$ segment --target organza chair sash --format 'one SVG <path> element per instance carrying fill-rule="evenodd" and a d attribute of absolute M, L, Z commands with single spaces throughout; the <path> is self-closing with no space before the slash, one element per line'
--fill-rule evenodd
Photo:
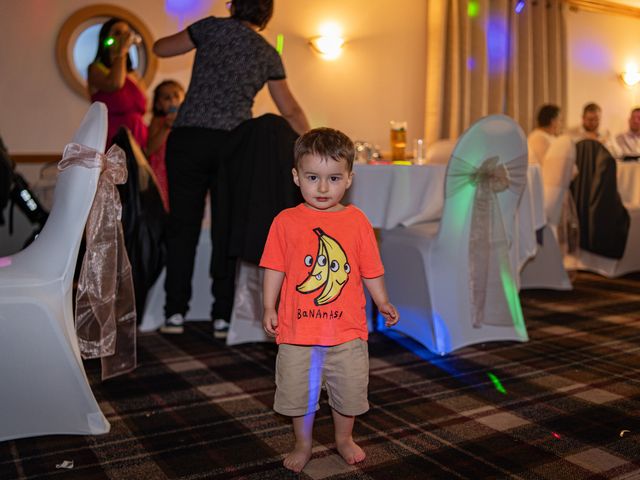
<path fill-rule="evenodd" d="M 67 145 L 58 167 L 61 171 L 72 166 L 101 169 L 96 193 L 85 229 L 86 249 L 79 277 L 76 298 L 76 330 L 82 358 L 101 358 L 103 380 L 129 372 L 136 367 L 136 313 L 131 268 L 125 248 L 121 222 L 122 209 L 116 184 L 123 184 L 127 177 L 125 153 L 117 146 L 112 146 L 105 155 L 87 146 L 73 143 Z"/>
<path fill-rule="evenodd" d="M 485 325 L 504 326 L 513 326 L 516 309 L 510 302 L 518 301 L 516 285 L 513 276 L 509 259 L 510 239 L 507 235 L 500 205 L 497 194 L 509 189 L 518 197 L 523 190 L 526 182 L 527 164 L 526 154 L 501 164 L 497 156 L 485 159 L 479 167 L 461 158 L 454 156 L 449 166 L 447 177 L 446 198 L 458 194 L 466 187 L 475 186 L 475 192 L 473 200 L 469 239 L 469 286 L 472 324 L 476 329 Z"/>

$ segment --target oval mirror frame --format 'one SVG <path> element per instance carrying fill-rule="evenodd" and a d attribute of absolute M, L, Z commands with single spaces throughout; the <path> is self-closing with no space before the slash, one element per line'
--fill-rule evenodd
<path fill-rule="evenodd" d="M 123 19 L 142 37 L 142 47 L 145 53 L 145 67 L 144 72 L 139 72 L 146 86 L 151 85 L 157 69 L 157 59 L 152 52 L 153 38 L 150 31 L 142 20 L 128 10 L 117 6 L 106 4 L 98 4 L 79 9 L 69 16 L 60 29 L 56 42 L 56 61 L 64 80 L 70 88 L 84 98 L 88 98 L 89 94 L 87 85 L 81 81 L 77 74 L 73 59 L 73 46 L 71 42 L 76 40 L 79 34 L 78 28 L 94 19 L 116 17 Z"/>

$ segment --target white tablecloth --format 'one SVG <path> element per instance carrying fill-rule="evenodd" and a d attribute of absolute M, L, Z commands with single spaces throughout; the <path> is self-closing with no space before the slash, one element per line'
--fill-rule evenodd
<path fill-rule="evenodd" d="M 617 163 L 617 187 L 623 202 L 625 205 L 634 206 L 640 206 L 640 163 L 636 161 L 623 162 L 619 161 Z"/>
<path fill-rule="evenodd" d="M 438 220 L 442 213 L 444 202 L 444 189 L 446 165 L 379 165 L 357 164 L 353 166 L 355 174 L 353 184 L 348 192 L 346 201 L 354 204 L 365 213 L 375 228 L 390 229 L 400 225 L 409 226 L 417 223 Z M 539 165 L 535 164 L 528 167 L 528 182 L 522 196 L 518 211 L 519 238 L 517 255 L 519 267 L 536 253 L 536 243 L 535 232 L 546 224 L 544 208 L 543 187 Z"/>
<path fill-rule="evenodd" d="M 368 165 L 356 164 L 354 181 L 345 202 L 353 203 L 365 212 L 374 227 L 388 229 L 401 225 L 408 226 L 420 222 L 440 219 L 444 202 L 444 184 L 446 165 L 405 166 L 389 165 Z M 536 254 L 535 231 L 545 225 L 542 183 L 539 165 L 529 165 L 528 180 L 518 211 L 519 233 L 516 256 L 520 268 L 528 258 Z M 196 256 L 195 269 L 192 282 L 193 294 L 186 320 L 208 320 L 212 301 L 208 269 L 211 252 L 211 242 L 207 222 L 201 233 Z M 156 330 L 164 322 L 164 271 L 149 293 L 140 331 Z M 255 331 L 261 334 L 261 323 L 257 322 Z"/>

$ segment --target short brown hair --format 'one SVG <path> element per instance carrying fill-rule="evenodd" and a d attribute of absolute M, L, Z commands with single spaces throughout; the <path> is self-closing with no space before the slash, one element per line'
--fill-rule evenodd
<path fill-rule="evenodd" d="M 586 113 L 591 112 L 601 112 L 601 108 L 598 104 L 594 103 L 587 103 L 583 108 L 583 117 Z"/>
<path fill-rule="evenodd" d="M 336 161 L 346 160 L 347 164 L 347 171 L 352 172 L 355 153 L 355 148 L 353 143 L 350 138 L 340 131 L 330 128 L 323 127 L 310 130 L 298 138 L 294 147 L 294 154 L 295 168 L 297 169 L 303 156 L 308 154 L 320 156 L 323 160 L 330 158 Z"/>
<path fill-rule="evenodd" d="M 273 12 L 273 0 L 232 0 L 230 9 L 231 17 L 241 21 L 246 21 L 256 26 L 261 30 L 265 28 L 272 16 Z"/>

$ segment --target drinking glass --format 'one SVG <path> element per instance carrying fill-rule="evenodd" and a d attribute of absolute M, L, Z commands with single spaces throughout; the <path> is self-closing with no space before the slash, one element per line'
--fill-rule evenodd
<path fill-rule="evenodd" d="M 413 162 L 416 164 L 425 164 L 425 155 L 424 140 L 420 138 L 413 140 Z"/>
<path fill-rule="evenodd" d="M 392 160 L 403 160 L 405 157 L 407 122 L 405 121 L 390 121 L 390 139 Z"/>

